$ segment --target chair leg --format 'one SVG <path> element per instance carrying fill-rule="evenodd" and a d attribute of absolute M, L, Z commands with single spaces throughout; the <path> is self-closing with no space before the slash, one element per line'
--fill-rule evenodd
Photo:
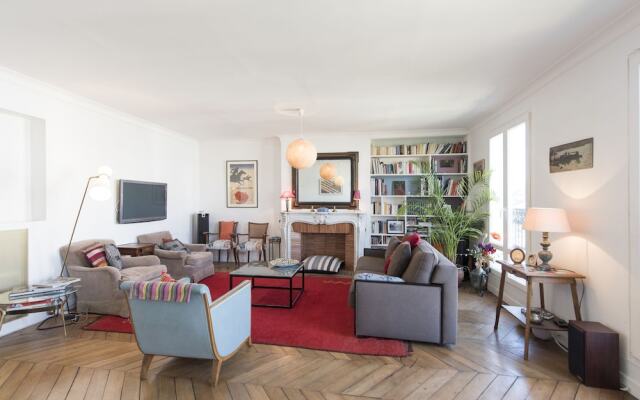
<path fill-rule="evenodd" d="M 251 337 L 250 336 L 247 340 L 247 342 L 246 342 L 248 347 L 252 347 L 253 345 Z"/>
<path fill-rule="evenodd" d="M 214 365 L 212 368 L 212 377 L 213 387 L 217 386 L 221 369 L 222 364 L 222 360 L 216 360 L 214 361 Z"/>
<path fill-rule="evenodd" d="M 140 375 L 140 379 L 142 380 L 147 379 L 148 375 L 148 371 L 150 367 L 154 355 L 144 354 Z"/>

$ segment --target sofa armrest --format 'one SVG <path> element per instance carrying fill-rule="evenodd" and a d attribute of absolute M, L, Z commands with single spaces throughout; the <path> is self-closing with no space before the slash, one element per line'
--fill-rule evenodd
<path fill-rule="evenodd" d="M 364 251 L 364 256 L 367 256 L 380 258 L 384 258 L 386 250 L 387 249 L 381 248 L 365 248 Z"/>
<path fill-rule="evenodd" d="M 124 268 L 136 267 L 141 266 L 148 266 L 159 265 L 161 264 L 160 260 L 157 256 L 153 255 L 149 255 L 145 256 L 132 257 L 128 256 L 122 257 L 123 267 Z"/>
<path fill-rule="evenodd" d="M 82 266 L 68 266 L 69 276 L 82 278 L 78 285 L 78 299 L 81 303 L 83 301 L 98 302 L 110 302 L 116 297 L 120 290 L 119 287 L 121 279 L 121 273 L 117 268 L 109 266 L 90 268 Z"/>
<path fill-rule="evenodd" d="M 154 253 L 157 257 L 161 258 L 172 259 L 182 260 L 186 259 L 187 255 L 187 253 L 183 251 L 173 251 L 160 249 L 156 248 L 154 251 Z"/>
<path fill-rule="evenodd" d="M 230 355 L 251 336 L 251 282 L 245 281 L 215 301 L 210 306 L 211 320 L 216 337 L 215 344 L 217 348 L 217 352 L 223 357 Z"/>
<path fill-rule="evenodd" d="M 355 332 L 357 336 L 367 336 L 400 339 L 436 343 L 442 343 L 442 300 L 443 290 L 442 285 L 434 284 L 422 284 L 402 282 L 366 281 L 355 280 Z"/>
<path fill-rule="evenodd" d="M 188 249 L 193 252 L 203 252 L 207 251 L 207 247 L 206 244 L 184 244 L 184 246 Z"/>

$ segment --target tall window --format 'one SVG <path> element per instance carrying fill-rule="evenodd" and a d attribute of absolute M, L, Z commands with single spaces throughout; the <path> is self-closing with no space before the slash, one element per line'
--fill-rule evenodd
<path fill-rule="evenodd" d="M 527 122 L 522 122 L 492 137 L 490 143 L 489 167 L 491 171 L 490 187 L 494 197 L 490 205 L 489 231 L 491 235 L 491 242 L 506 256 L 507 252 L 516 247 L 521 248 L 526 251 L 526 234 L 522 227 L 525 213 L 528 202 L 527 183 L 528 179 L 527 172 Z"/>

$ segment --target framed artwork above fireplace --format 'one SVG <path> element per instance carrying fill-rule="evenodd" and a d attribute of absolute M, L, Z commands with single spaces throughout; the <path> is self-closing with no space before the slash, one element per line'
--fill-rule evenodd
<path fill-rule="evenodd" d="M 346 209 L 357 209 L 356 203 L 353 197 L 354 193 L 358 188 L 358 152 L 343 152 L 339 153 L 318 153 L 317 160 L 311 167 L 300 170 L 292 168 L 292 187 L 296 196 L 293 203 L 293 208 L 302 209 L 300 208 L 322 207 Z M 320 166 L 328 163 L 335 167 L 335 176 L 330 179 L 320 177 Z"/>

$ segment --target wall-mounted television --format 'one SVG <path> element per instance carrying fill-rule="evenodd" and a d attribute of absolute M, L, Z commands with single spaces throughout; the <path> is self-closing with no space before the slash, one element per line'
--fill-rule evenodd
<path fill-rule="evenodd" d="M 163 220 L 167 218 L 167 183 L 146 182 L 127 180 L 119 180 L 119 203 L 118 222 L 122 224 Z"/>

